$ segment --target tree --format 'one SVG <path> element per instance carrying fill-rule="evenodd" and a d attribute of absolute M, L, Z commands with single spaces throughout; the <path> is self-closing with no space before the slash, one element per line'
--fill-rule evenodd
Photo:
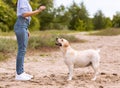
<path fill-rule="evenodd" d="M 120 28 L 120 12 L 116 12 L 116 15 L 113 16 L 113 21 L 112 19 L 113 27 L 115 27 Z"/>
<path fill-rule="evenodd" d="M 83 22 L 84 21 L 79 19 L 78 22 L 75 23 L 75 29 L 78 31 L 85 31 L 85 23 Z"/>
<path fill-rule="evenodd" d="M 105 27 L 105 17 L 101 10 L 98 10 L 94 16 L 93 21 L 94 26 L 95 30 L 100 29 L 106 28 Z"/>
<path fill-rule="evenodd" d="M 37 16 L 40 22 L 41 27 L 40 28 L 41 30 L 45 30 L 50 28 L 51 22 L 53 22 L 54 17 L 53 6 L 53 0 L 41 0 L 40 4 L 41 2 L 41 5 L 45 5 L 46 6 L 46 10 L 41 13 Z"/>
<path fill-rule="evenodd" d="M 110 18 L 104 16 L 104 15 L 101 10 L 98 10 L 94 16 L 93 20 L 94 28 L 95 30 L 102 29 L 110 28 L 112 26 L 112 22 L 111 22 Z"/>
<path fill-rule="evenodd" d="M 80 9 L 80 7 L 74 2 L 70 7 L 68 10 L 71 15 L 70 19 L 71 17 L 69 25 L 69 29 L 74 30 L 75 30 L 75 23 L 78 22 L 79 18 L 80 19 L 79 17 L 80 13 L 79 15 Z"/>
<path fill-rule="evenodd" d="M 106 17 L 105 20 L 105 28 L 111 28 L 112 26 L 112 22 L 110 18 L 108 17 Z"/>
<path fill-rule="evenodd" d="M 90 30 L 94 29 L 93 28 L 93 25 L 89 18 L 88 11 L 87 13 L 86 6 L 85 8 L 83 1 L 80 5 L 79 7 L 75 2 L 70 6 L 69 11 L 71 15 L 71 19 L 69 25 L 69 29 L 76 30 L 81 30 L 82 32 L 82 29 L 75 29 L 78 28 L 82 28 L 78 26 L 81 25 L 83 25 L 79 23 L 83 23 L 85 25 L 83 29 L 83 31 Z"/>
<path fill-rule="evenodd" d="M 12 30 L 13 32 L 13 28 L 15 27 L 13 27 L 15 23 L 16 18 L 16 14 L 15 11 L 16 13 L 17 2 L 16 4 L 17 0 L 0 0 L 1 4 L 0 3 L 0 7 L 2 10 L 0 12 L 1 17 L 0 22 L 0 29 L 3 31 L 11 31 Z M 40 29 L 40 26 L 39 19 L 37 19 L 37 16 L 32 16 L 32 20 L 34 21 L 31 21 L 31 24 L 29 29 L 32 30 L 36 30 Z M 37 7 L 38 8 L 40 0 L 34 0 L 34 5 L 32 1 L 33 0 L 31 0 L 30 4 L 32 5 L 34 11 Z"/>
<path fill-rule="evenodd" d="M 1 31 L 5 31 L 4 32 L 8 31 L 13 30 L 13 27 L 15 22 L 16 16 L 14 11 L 13 8 L 9 8 L 11 7 L 4 2 L 2 1 L 4 0 L 0 0 L 0 10 L 1 8 L 0 13 L 0 27 Z"/>
<path fill-rule="evenodd" d="M 17 0 L 3 0 L 4 2 L 5 3 L 15 10 L 16 10 L 16 6 L 17 2 L 16 4 Z"/>
<path fill-rule="evenodd" d="M 102 12 L 103 11 L 98 11 L 94 16 L 94 18 L 89 18 L 89 15 L 83 2 L 79 4 L 78 4 L 74 2 L 73 3 L 70 7 L 64 7 L 62 4 L 60 7 L 56 8 L 54 8 L 53 3 L 54 0 L 30 0 L 30 3 L 33 9 L 34 10 L 38 8 L 39 8 L 40 5 L 44 5 L 46 6 L 46 10 L 45 10 L 41 13 L 35 16 L 32 16 L 32 20 L 29 29 L 33 31 L 35 30 L 39 30 L 56 29 L 66 29 L 82 31 L 87 31 L 95 29 L 101 29 L 111 27 L 112 23 L 114 27 L 120 27 L 120 21 L 119 14 L 116 14 L 113 19 L 111 24 L 110 18 L 106 18 Z M 16 18 L 16 4 L 17 0 L 0 0 L 0 30 L 5 31 L 9 31 L 13 30 L 13 28 Z"/>
<path fill-rule="evenodd" d="M 62 4 L 60 7 L 54 9 L 54 14 L 55 12 L 54 17 L 54 21 L 53 19 L 54 24 L 54 28 L 57 29 L 68 29 L 68 27 L 67 27 L 69 23 L 70 19 L 70 14 L 67 10 Z"/>

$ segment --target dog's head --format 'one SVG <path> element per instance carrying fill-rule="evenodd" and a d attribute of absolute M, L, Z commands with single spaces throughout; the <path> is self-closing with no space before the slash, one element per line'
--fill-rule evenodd
<path fill-rule="evenodd" d="M 69 45 L 69 43 L 66 39 L 62 38 L 56 38 L 56 45 L 60 47 L 68 47 Z"/>

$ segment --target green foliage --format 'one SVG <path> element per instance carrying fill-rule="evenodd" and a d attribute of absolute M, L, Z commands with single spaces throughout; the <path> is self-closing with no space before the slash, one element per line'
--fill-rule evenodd
<path fill-rule="evenodd" d="M 100 9 L 95 15 L 93 19 L 94 29 L 96 30 L 101 29 L 110 28 L 112 26 L 112 22 L 111 22 L 110 18 L 106 18 Z"/>
<path fill-rule="evenodd" d="M 58 36 L 61 38 L 65 38 L 66 39 L 71 43 L 78 43 L 76 42 L 82 43 L 86 42 L 86 40 L 82 40 L 81 38 L 81 40 L 72 35 L 68 35 L 62 34 Z"/>
<path fill-rule="evenodd" d="M 4 32 L 0 31 L 0 36 L 14 36 L 15 34 L 13 31 L 9 32 Z"/>
<path fill-rule="evenodd" d="M 16 4 L 17 0 L 3 0 L 4 2 L 5 3 L 11 7 L 15 10 L 16 10 L 16 6 L 17 2 Z"/>
<path fill-rule="evenodd" d="M 94 25 L 92 20 L 93 19 L 89 18 L 86 20 L 86 24 L 84 24 L 88 26 L 86 26 L 86 30 L 84 31 L 90 31 L 94 29 Z"/>
<path fill-rule="evenodd" d="M 29 44 L 28 42 L 29 46 L 28 44 L 30 50 L 30 47 L 32 49 L 36 49 L 43 48 L 47 47 L 45 48 L 50 48 L 51 46 L 51 48 L 55 45 L 54 40 L 53 34 L 52 36 L 50 35 L 46 35 L 42 36 L 32 37 L 29 39 Z"/>
<path fill-rule="evenodd" d="M 78 31 L 85 31 L 85 22 L 84 24 L 83 20 L 77 20 L 79 21 L 75 23 L 75 29 Z"/>
<path fill-rule="evenodd" d="M 93 19 L 94 27 L 96 29 L 101 29 L 105 28 L 104 24 L 105 26 L 105 19 L 104 15 L 100 9 L 95 15 Z"/>
<path fill-rule="evenodd" d="M 105 18 L 105 28 L 111 28 L 112 26 L 112 22 L 110 18 Z"/>
<path fill-rule="evenodd" d="M 9 58 L 9 53 L 14 53 L 15 52 L 17 48 L 16 41 L 12 39 L 2 38 L 0 38 L 0 61 L 7 60 L 5 59 Z"/>
<path fill-rule="evenodd" d="M 30 3 L 33 9 L 34 10 L 38 9 L 40 5 L 44 5 L 46 6 L 46 10 L 45 10 L 36 16 L 33 16 L 32 19 L 30 27 L 29 27 L 31 31 L 41 30 L 56 29 L 62 30 L 63 29 L 68 29 L 72 30 L 83 31 L 96 30 L 106 28 L 110 28 L 111 26 L 116 27 L 120 27 L 120 19 L 119 14 L 116 14 L 113 18 L 112 23 L 110 19 L 111 18 L 106 18 L 102 12 L 100 11 L 97 12 L 93 18 L 90 18 L 85 6 L 83 2 L 80 4 L 78 4 L 74 2 L 73 3 L 70 7 L 64 7 L 62 4 L 60 7 L 56 8 L 54 8 L 53 4 L 54 0 L 30 0 Z M 17 0 L 0 0 L 0 30 L 5 32 L 8 31 L 13 31 L 13 27 L 16 19 L 16 4 Z"/>
<path fill-rule="evenodd" d="M 116 15 L 113 16 L 113 21 L 112 19 L 113 27 L 120 28 L 120 12 L 117 12 Z"/>
<path fill-rule="evenodd" d="M 9 58 L 9 53 L 11 53 L 15 52 L 17 47 L 16 44 L 15 40 L 10 39 L 0 38 L 0 61 L 1 61 L 5 60 Z"/>
<path fill-rule="evenodd" d="M 72 32 L 67 30 L 65 31 L 60 31 L 53 30 L 49 31 L 40 31 L 32 32 L 31 35 L 30 40 L 29 38 L 28 48 L 31 52 L 32 49 L 42 49 L 42 50 L 46 49 L 48 51 L 49 51 L 48 49 L 56 49 L 55 42 L 56 37 L 62 37 L 70 40 L 71 43 L 71 41 L 78 42 L 79 42 L 79 39 L 75 38 L 74 36 L 66 35 L 66 34 L 71 33 L 73 33 L 73 30 Z M 0 61 L 4 60 L 10 57 L 9 55 L 10 55 L 14 54 L 17 50 L 17 44 L 16 39 L 15 41 L 13 37 L 10 36 L 13 35 L 13 32 L 9 33 L 9 34 L 6 32 L 0 32 L 0 35 L 2 35 L 0 39 Z M 60 35 L 64 33 L 65 35 Z"/>
<path fill-rule="evenodd" d="M 45 11 L 38 15 L 38 19 L 40 19 L 40 25 L 41 25 L 40 29 L 43 30 L 50 29 L 52 25 L 50 24 L 52 23 L 54 18 L 54 14 L 51 12 L 47 13 L 49 12 L 46 10 Z"/>
<path fill-rule="evenodd" d="M 14 10 L 11 8 L 5 3 L 1 0 L 0 1 L 0 10 L 1 8 L 0 13 L 0 30 L 5 32 L 8 31 L 13 30 L 13 24 L 14 26 L 15 18 L 16 18 Z"/>
<path fill-rule="evenodd" d="M 55 8 L 53 13 L 55 13 L 54 17 L 53 24 L 54 29 L 68 29 L 68 27 L 70 20 L 70 14 L 67 10 L 66 12 L 66 8 L 62 5 L 58 8 Z"/>
<path fill-rule="evenodd" d="M 39 3 L 41 3 L 41 5 L 45 5 L 46 6 L 46 10 L 39 14 L 38 17 L 38 18 L 40 22 L 40 29 L 43 30 L 49 29 L 51 27 L 51 23 L 52 23 L 54 18 L 54 14 L 52 10 L 53 10 L 53 0 L 43 0 Z"/>
<path fill-rule="evenodd" d="M 10 31 L 9 30 L 8 26 L 1 22 L 0 23 L 0 30 L 4 32 Z"/>
<path fill-rule="evenodd" d="M 44 48 L 48 49 L 52 49 L 50 48 L 55 49 L 56 48 L 55 41 L 55 40 L 57 37 L 61 37 L 66 39 L 70 41 L 71 42 L 85 42 L 82 40 L 80 40 L 73 36 L 67 35 L 62 35 L 50 34 L 51 33 L 47 34 L 48 35 L 44 34 L 46 35 L 34 36 L 29 39 L 29 44 L 28 42 L 29 46 L 28 44 L 29 49 L 46 49 Z"/>
<path fill-rule="evenodd" d="M 32 20 L 30 24 L 30 28 L 29 26 L 30 31 L 33 31 L 40 30 L 40 23 L 38 19 L 34 16 L 33 15 Z"/>
<path fill-rule="evenodd" d="M 28 47 L 30 47 L 27 49 L 46 49 L 44 48 L 48 49 L 52 49 L 50 48 L 55 49 L 56 49 L 55 41 L 57 37 L 61 37 L 66 39 L 70 41 L 71 42 L 82 42 L 80 43 L 86 42 L 84 40 L 80 40 L 74 36 L 70 35 L 71 33 L 75 33 L 75 31 L 63 30 L 58 30 L 60 31 L 56 30 L 48 30 L 50 31 L 47 30 L 45 31 L 40 31 L 32 32 L 32 34 L 30 35 L 32 35 L 29 40 L 29 41 L 28 45 L 29 43 Z"/>
<path fill-rule="evenodd" d="M 30 0 L 30 5 L 31 5 L 33 10 L 38 9 L 38 8 L 40 5 L 41 0 Z"/>
<path fill-rule="evenodd" d="M 81 18 L 79 17 L 80 15 L 80 8 L 76 3 L 72 3 L 74 4 L 70 6 L 69 11 L 71 15 L 70 14 L 71 18 L 69 25 L 69 29 L 74 30 L 75 29 L 75 25 L 76 21 L 77 21 Z"/>
<path fill-rule="evenodd" d="M 71 23 L 69 25 L 69 29 L 75 30 L 84 31 L 92 30 L 93 28 L 93 24 L 90 18 L 89 17 L 88 13 L 85 6 L 84 7 L 84 3 L 81 3 L 79 7 L 76 3 L 72 3 L 74 4 L 69 8 L 69 11 L 71 15 L 71 19 L 69 23 Z"/>
<path fill-rule="evenodd" d="M 12 39 L 7 39 L 3 38 L 3 40 L 1 37 L 0 42 L 0 52 L 6 53 L 7 51 L 7 53 L 12 52 L 14 52 L 16 49 L 17 48 L 16 41 Z"/>

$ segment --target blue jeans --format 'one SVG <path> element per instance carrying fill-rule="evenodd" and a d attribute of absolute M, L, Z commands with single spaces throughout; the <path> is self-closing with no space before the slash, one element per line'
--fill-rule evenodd
<path fill-rule="evenodd" d="M 24 72 L 24 59 L 25 55 L 28 42 L 28 33 L 27 28 L 28 30 L 29 21 L 23 17 L 21 16 L 20 15 L 17 19 L 17 20 L 14 26 L 14 31 L 16 35 L 18 47 L 18 51 L 16 61 L 16 71 L 18 75 L 19 75 Z"/>

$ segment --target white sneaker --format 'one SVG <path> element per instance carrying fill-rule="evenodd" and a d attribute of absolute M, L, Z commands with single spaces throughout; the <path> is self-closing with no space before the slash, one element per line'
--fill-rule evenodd
<path fill-rule="evenodd" d="M 33 78 L 33 76 L 24 72 L 25 75 L 31 78 Z"/>
<path fill-rule="evenodd" d="M 26 72 L 23 73 L 19 75 L 16 74 L 16 75 L 15 79 L 18 80 L 30 80 L 32 78 L 28 76 L 24 73 Z"/>

